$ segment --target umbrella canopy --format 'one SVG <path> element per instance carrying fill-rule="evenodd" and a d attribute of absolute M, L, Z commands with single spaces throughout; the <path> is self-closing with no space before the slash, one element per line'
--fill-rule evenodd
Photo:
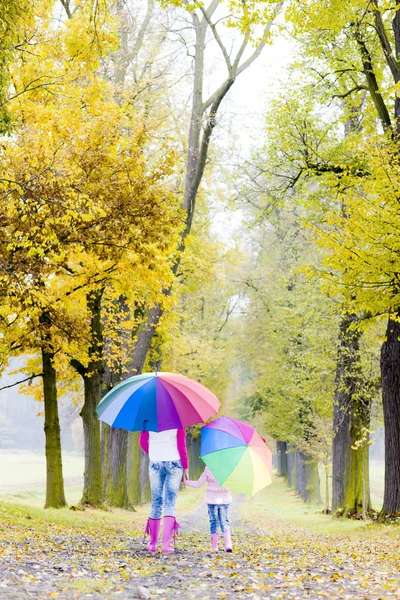
<path fill-rule="evenodd" d="M 131 377 L 121 382 L 106 394 L 96 409 L 99 419 L 113 427 L 133 431 L 153 431 L 158 432 L 173 429 L 185 428 L 194 424 L 203 422 L 216 415 L 220 406 L 220 402 L 212 392 L 198 382 L 181 375 L 171 373 L 162 372 L 158 373 L 147 373 Z"/>
<path fill-rule="evenodd" d="M 223 416 L 202 427 L 201 433 L 201 448 L 200 455 L 203 460 L 221 485 L 243 493 L 253 495 L 271 483 L 272 479 L 272 453 L 268 447 L 253 427 L 245 423 Z"/>

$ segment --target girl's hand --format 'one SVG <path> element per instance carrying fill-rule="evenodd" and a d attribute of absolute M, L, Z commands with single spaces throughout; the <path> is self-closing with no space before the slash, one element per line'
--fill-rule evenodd
<path fill-rule="evenodd" d="M 189 469 L 184 469 L 182 480 L 184 483 L 187 480 L 189 480 Z"/>

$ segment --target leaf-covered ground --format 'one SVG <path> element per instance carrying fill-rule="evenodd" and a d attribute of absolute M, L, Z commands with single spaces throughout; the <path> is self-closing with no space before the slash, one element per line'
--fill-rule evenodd
<path fill-rule="evenodd" d="M 202 503 L 179 518 L 183 529 L 174 555 L 149 554 L 141 541 L 146 509 L 130 516 L 91 510 L 83 512 L 61 511 L 44 511 L 23 506 L 0 504 L 0 596 L 1 600 L 30 598 L 39 599 L 58 598 L 68 600 L 77 598 L 114 599 L 155 598 L 159 599 L 272 598 L 335 598 L 364 599 L 400 597 L 400 533 L 397 527 L 351 525 L 335 526 L 329 517 L 315 516 L 315 508 L 310 511 L 304 522 L 296 518 L 288 520 L 285 514 L 285 489 L 279 482 L 275 487 L 275 496 L 268 492 L 233 508 L 233 525 L 234 553 L 209 553 L 206 512 Z M 303 507 L 300 501 L 291 499 L 300 515 Z M 276 501 L 272 511 L 268 509 L 270 501 Z M 278 497 L 282 506 L 276 506 Z"/>

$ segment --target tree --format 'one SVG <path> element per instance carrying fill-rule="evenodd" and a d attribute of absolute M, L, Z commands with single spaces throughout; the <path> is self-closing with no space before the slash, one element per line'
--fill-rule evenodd
<path fill-rule="evenodd" d="M 353 305 L 373 315 L 388 314 L 386 340 L 382 346 L 381 355 L 382 391 L 384 409 L 386 458 L 385 463 L 385 492 L 382 516 L 396 514 L 400 509 L 399 480 L 397 466 L 399 461 L 400 443 L 398 415 L 398 381 L 397 377 L 400 354 L 396 273 L 396 248 L 392 241 L 397 215 L 397 189 L 393 184 L 396 176 L 398 148 L 398 126 L 400 106 L 397 95 L 394 99 L 393 123 L 390 115 L 393 96 L 399 81 L 399 71 L 396 59 L 399 50 L 400 26 L 397 8 L 381 2 L 370 6 L 365 2 L 351 2 L 335 13 L 335 22 L 332 18 L 333 4 L 324 5 L 316 3 L 303 8 L 302 23 L 307 22 L 314 27 L 324 25 L 332 40 L 345 39 L 347 48 L 353 46 L 353 64 L 348 60 L 342 61 L 341 70 L 350 69 L 354 74 L 354 60 L 359 64 L 358 70 L 363 76 L 355 75 L 352 86 L 347 91 L 348 96 L 365 91 L 381 127 L 372 129 L 372 136 L 364 142 L 362 153 L 369 163 L 369 175 L 353 194 L 349 208 L 350 219 L 347 224 L 341 223 L 345 230 L 345 234 L 338 239 L 335 268 L 348 271 L 346 283 L 348 295 Z M 363 199 L 360 203 L 360 187 Z"/>
<path fill-rule="evenodd" d="M 90 79 L 82 65 L 78 65 L 85 75 L 59 84 L 62 94 L 48 95 L 47 89 L 24 96 L 21 113 L 30 120 L 20 123 L 15 138 L 7 144 L 4 161 L 8 175 L 3 182 L 4 239 L 13 240 L 4 250 L 3 288 L 5 324 L 12 305 L 23 331 L 14 328 L 17 338 L 11 341 L 8 350 L 12 351 L 15 346 L 35 348 L 36 332 L 42 331 L 43 376 L 46 398 L 45 413 L 50 415 L 52 428 L 46 422 L 46 435 L 49 440 L 48 464 L 51 475 L 57 474 L 58 488 L 62 487 L 61 451 L 57 410 L 55 355 L 70 356 L 84 378 L 86 400 L 83 412 L 86 433 L 96 441 L 87 445 L 90 455 L 86 456 L 85 497 L 89 502 L 89 487 L 98 502 L 100 453 L 100 428 L 93 409 L 100 398 L 98 373 L 102 359 L 101 326 L 93 317 L 106 288 L 108 295 L 132 294 L 132 286 L 136 285 L 136 298 L 152 300 L 152 294 L 144 284 L 165 279 L 166 286 L 171 278 L 168 263 L 179 226 L 177 204 L 163 181 L 170 175 L 174 160 L 170 149 L 165 146 L 162 159 L 154 158 L 146 148 L 149 132 L 127 102 L 116 101 L 113 91 L 104 81 Z M 54 488 L 49 477 L 47 505 L 58 506 L 65 502 L 61 490 L 50 497 Z M 24 65 L 21 76 L 41 68 L 36 57 L 31 65 Z M 15 341 L 22 335 L 27 336 L 23 344 Z M 68 29 L 65 44 L 70 39 Z M 84 54 L 85 65 L 89 57 Z"/>
<path fill-rule="evenodd" d="M 276 441 L 280 458 L 280 472 L 294 482 L 296 488 L 306 502 L 320 502 L 318 463 L 323 457 L 326 463 L 326 447 L 332 437 L 327 433 L 326 423 L 331 418 L 332 412 L 335 341 L 333 333 L 337 317 L 332 305 L 320 288 L 320 282 L 309 280 L 299 272 L 304 264 L 321 264 L 317 251 L 310 248 L 310 240 L 301 230 L 299 214 L 286 206 L 269 215 L 268 221 L 258 225 L 259 214 L 253 212 L 257 230 L 249 232 L 254 244 L 254 263 L 246 269 L 245 285 L 249 304 L 243 332 L 246 341 L 240 346 L 242 353 L 244 348 L 249 371 L 247 384 L 241 393 L 243 403 L 262 418 L 265 429 Z"/>
<path fill-rule="evenodd" d="M 186 2 L 178 1 L 170 3 L 179 6 L 185 6 L 191 20 L 194 37 L 194 60 L 192 94 L 192 103 L 186 153 L 187 157 L 183 203 L 184 217 L 184 227 L 181 237 L 178 257 L 173 261 L 172 270 L 176 276 L 180 261 L 179 255 L 184 251 L 186 237 L 190 232 L 194 216 L 197 196 L 205 170 L 211 137 L 217 122 L 217 114 L 222 102 L 238 76 L 256 60 L 265 45 L 275 18 L 281 9 L 284 2 L 264 3 L 260 10 L 259 2 L 240 4 L 233 2 L 227 4 L 232 11 L 227 23 L 239 30 L 242 34 L 240 46 L 233 58 L 224 43 L 223 38 L 217 27 L 217 22 L 213 21 L 221 0 L 212 0 L 207 8 L 202 1 L 196 6 L 186 6 Z M 205 77 L 205 52 L 207 36 L 210 32 L 221 52 L 226 66 L 227 76 L 207 99 L 204 99 Z M 152 338 L 163 312 L 162 307 L 158 305 L 149 311 L 148 319 L 138 336 L 133 363 L 133 371 L 138 373 L 142 371 L 147 354 L 150 348 Z M 264 26 L 264 31 L 252 53 L 244 60 L 244 54 L 254 34 L 254 26 L 260 23 Z M 171 288 L 164 288 L 164 294 L 168 296 L 171 292 Z"/>

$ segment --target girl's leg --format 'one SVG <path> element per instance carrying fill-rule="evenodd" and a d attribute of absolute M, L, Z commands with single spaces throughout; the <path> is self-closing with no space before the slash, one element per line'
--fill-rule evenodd
<path fill-rule="evenodd" d="M 218 549 L 218 505 L 207 504 L 210 524 L 211 542 L 211 551 L 217 551 Z"/>
<path fill-rule="evenodd" d="M 224 540 L 224 548 L 226 552 L 232 552 L 232 545 L 230 532 L 229 511 L 229 504 L 219 505 L 219 509 L 218 514 L 220 526 L 223 532 Z"/>
<path fill-rule="evenodd" d="M 218 532 L 218 505 L 211 504 L 207 504 L 209 517 L 210 525 L 210 533 L 213 534 L 217 534 Z"/>
<path fill-rule="evenodd" d="M 183 473 L 183 469 L 180 461 L 167 461 L 165 464 L 166 472 L 164 496 L 164 517 L 162 543 L 162 552 L 173 552 L 174 550 L 170 545 L 172 535 L 176 533 L 179 526 L 176 520 L 176 500 Z"/>

